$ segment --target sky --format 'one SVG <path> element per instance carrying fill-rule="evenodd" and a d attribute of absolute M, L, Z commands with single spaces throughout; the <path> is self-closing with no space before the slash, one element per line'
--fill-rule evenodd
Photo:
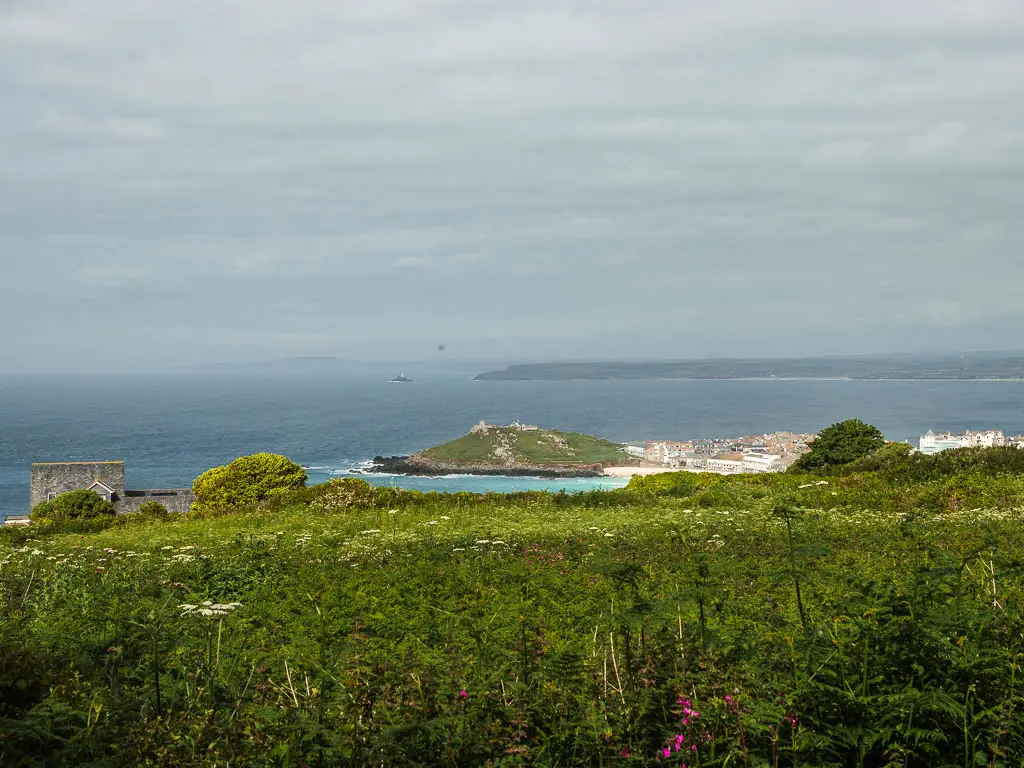
<path fill-rule="evenodd" d="M 0 17 L 0 371 L 118 370 L 319 355 L 365 360 L 482 359 L 506 361 L 804 355 L 1024 348 L 1024 4 L 1018 0 L 380 0 L 103 0 L 3 0 Z"/>

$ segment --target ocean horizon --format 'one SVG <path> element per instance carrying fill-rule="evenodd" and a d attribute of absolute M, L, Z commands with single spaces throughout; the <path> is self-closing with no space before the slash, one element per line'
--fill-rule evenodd
<path fill-rule="evenodd" d="M 399 386 L 372 375 L 288 377 L 216 376 L 0 377 L 0 516 L 27 513 L 29 467 L 36 461 L 125 460 L 129 488 L 188 487 L 199 473 L 242 455 L 264 450 L 280 453 L 309 468 L 310 483 L 350 474 L 378 455 L 406 455 L 460 436 L 481 419 L 504 424 L 516 420 L 569 431 L 585 432 L 619 442 L 737 436 L 787 430 L 812 433 L 845 418 L 860 418 L 879 427 L 889 440 L 914 441 L 927 430 L 1002 429 L 1008 434 L 1024 434 L 1024 382 L 980 380 L 747 380 L 472 381 L 464 372 L 419 374 L 405 371 L 417 381 Z M 508 492 L 518 490 L 585 490 L 621 487 L 627 482 L 620 478 L 539 479 L 457 475 L 437 478 L 358 475 L 373 483 L 427 491 Z"/>

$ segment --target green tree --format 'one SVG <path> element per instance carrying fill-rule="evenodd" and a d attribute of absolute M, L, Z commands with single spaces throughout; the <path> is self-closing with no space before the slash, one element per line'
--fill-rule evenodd
<path fill-rule="evenodd" d="M 112 516 L 117 514 L 113 504 L 94 491 L 82 489 L 63 493 L 50 500 L 39 503 L 30 512 L 31 521 L 45 520 L 58 520 L 89 519 L 108 515 Z"/>
<path fill-rule="evenodd" d="M 214 468 L 200 475 L 193 484 L 195 499 L 193 509 L 200 512 L 226 507 L 248 507 L 266 499 L 304 486 L 308 476 L 302 467 L 283 456 L 269 453 L 259 453 L 239 458 L 224 466 Z"/>
<path fill-rule="evenodd" d="M 882 448 L 886 441 L 880 430 L 858 419 L 850 419 L 832 425 L 822 430 L 816 439 L 811 443 L 809 452 L 800 457 L 793 465 L 793 471 L 809 471 L 847 464 L 862 458 Z"/>

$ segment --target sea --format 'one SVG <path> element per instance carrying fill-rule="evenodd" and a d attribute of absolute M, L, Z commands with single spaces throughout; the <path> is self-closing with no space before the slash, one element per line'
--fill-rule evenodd
<path fill-rule="evenodd" d="M 376 455 L 405 455 L 460 436 L 482 419 L 495 423 L 521 422 L 593 434 L 615 441 L 672 440 L 765 433 L 780 430 L 811 433 L 840 420 L 856 417 L 878 426 L 890 440 L 917 440 L 926 430 L 1002 429 L 1008 434 L 1024 434 L 1024 381 L 793 380 L 479 381 L 462 371 L 419 376 L 411 383 L 392 383 L 377 374 L 304 376 L 187 374 L 92 377 L 0 377 L 0 516 L 27 513 L 30 463 L 38 461 L 125 460 L 128 488 L 188 487 L 200 472 L 258 450 L 281 453 L 309 468 L 310 483 L 354 474 Z M 560 479 L 455 476 L 423 479 L 369 474 L 372 483 L 434 491 L 501 492 L 536 489 L 578 491 L 624 486 L 627 480 L 606 478 Z"/>

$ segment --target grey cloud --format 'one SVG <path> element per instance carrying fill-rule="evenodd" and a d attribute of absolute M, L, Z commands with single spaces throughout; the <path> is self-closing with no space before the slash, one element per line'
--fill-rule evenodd
<path fill-rule="evenodd" d="M 0 315 L 10 329 L 33 317 L 32 330 L 4 341 L 4 358 L 11 370 L 88 364 L 85 339 L 108 338 L 140 366 L 300 354 L 394 358 L 421 354 L 443 338 L 454 355 L 514 358 L 791 354 L 951 348 L 1019 347 L 1013 328 L 1024 319 L 1014 289 L 1024 278 L 1020 206 L 1024 185 L 1024 8 L 1018 2 L 780 0 L 559 2 L 496 0 L 378 0 L 372 3 L 242 1 L 154 3 L 7 0 L 0 11 Z"/>

